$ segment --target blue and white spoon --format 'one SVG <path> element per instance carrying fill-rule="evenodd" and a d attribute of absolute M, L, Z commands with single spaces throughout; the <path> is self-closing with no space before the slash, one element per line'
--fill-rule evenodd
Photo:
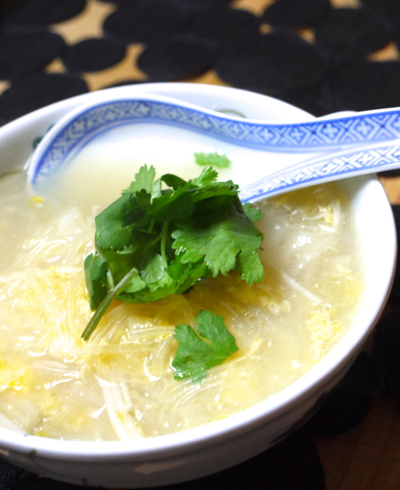
<path fill-rule="evenodd" d="M 128 127 L 133 133 L 138 124 L 153 124 L 185 130 L 192 134 L 202 135 L 216 142 L 232 145 L 242 151 L 248 149 L 250 158 L 251 152 L 264 153 L 269 156 L 263 164 L 257 165 L 256 172 L 252 169 L 251 182 L 245 181 L 240 187 L 242 201 L 252 201 L 299 188 L 349 177 L 400 168 L 400 108 L 377 110 L 344 115 L 338 114 L 305 122 L 287 124 L 246 119 L 212 111 L 195 105 L 164 96 L 147 94 L 137 94 L 131 97 L 105 96 L 104 100 L 80 105 L 58 121 L 41 140 L 27 165 L 29 181 L 34 191 L 42 190 L 49 179 L 55 177 L 90 143 L 102 138 L 110 131 Z"/>

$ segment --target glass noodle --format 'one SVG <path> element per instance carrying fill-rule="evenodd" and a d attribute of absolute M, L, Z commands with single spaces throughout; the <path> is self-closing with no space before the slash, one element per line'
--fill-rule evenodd
<path fill-rule="evenodd" d="M 154 436 L 184 430 L 229 416 L 272 396 L 300 377 L 319 361 L 345 333 L 355 317 L 363 287 L 362 265 L 352 252 L 357 239 L 347 198 L 335 185 L 325 185 L 274 198 L 260 204 L 265 217 L 256 224 L 264 234 L 262 257 L 265 268 L 264 281 L 249 286 L 235 274 L 201 281 L 187 294 L 169 297 L 154 303 L 134 305 L 114 302 L 87 343 L 79 337 L 92 314 L 89 307 L 83 272 L 83 258 L 93 250 L 94 216 L 109 203 L 101 202 L 94 206 L 76 202 L 71 204 L 69 199 L 45 200 L 27 194 L 24 174 L 14 173 L 0 180 L 0 230 L 2 238 L 0 245 L 0 414 L 0 424 L 45 437 L 81 440 L 112 440 Z M 196 313 L 201 308 L 219 313 L 238 344 L 239 350 L 220 366 L 211 369 L 202 383 L 174 380 L 171 362 L 178 346 L 173 336 L 175 325 L 183 323 L 193 326 Z"/>

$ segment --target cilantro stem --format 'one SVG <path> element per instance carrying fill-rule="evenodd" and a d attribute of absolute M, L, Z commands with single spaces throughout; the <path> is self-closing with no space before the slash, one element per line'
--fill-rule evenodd
<path fill-rule="evenodd" d="M 115 285 L 113 276 L 111 271 L 110 268 L 107 272 L 107 279 L 110 290 L 111 289 L 115 288 Z"/>
<path fill-rule="evenodd" d="M 110 289 L 103 301 L 102 301 L 87 325 L 81 336 L 86 342 L 91 335 L 106 312 L 111 303 L 114 299 L 117 294 L 123 289 L 133 276 L 139 274 L 138 270 L 135 267 L 128 272 L 116 286 Z"/>
<path fill-rule="evenodd" d="M 150 233 L 152 233 L 156 221 L 153 219 L 151 219 L 147 232 Z"/>
<path fill-rule="evenodd" d="M 166 252 L 166 245 L 169 222 L 170 221 L 164 221 L 163 224 L 161 235 L 161 256 L 163 260 L 165 267 L 168 267 L 168 258 Z"/>

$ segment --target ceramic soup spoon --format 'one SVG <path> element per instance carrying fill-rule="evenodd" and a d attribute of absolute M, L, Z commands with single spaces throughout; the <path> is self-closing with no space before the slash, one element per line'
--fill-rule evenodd
<path fill-rule="evenodd" d="M 138 127 L 144 128 L 138 137 L 143 139 L 143 134 L 150 137 L 148 148 L 159 145 L 157 138 L 164 135 L 165 131 L 180 130 L 178 144 L 202 141 L 203 146 L 236 152 L 240 161 L 241 171 L 233 180 L 240 184 L 242 201 L 254 201 L 276 194 L 315 184 L 361 175 L 400 168 L 400 108 L 370 111 L 344 115 L 337 114 L 301 123 L 280 123 L 246 119 L 216 112 L 168 97 L 148 94 L 138 94 L 133 97 L 111 97 L 102 101 L 80 105 L 58 121 L 41 140 L 27 165 L 29 183 L 35 192 L 42 192 L 49 180 L 58 176 L 89 144 L 109 138 L 111 145 L 114 141 L 116 156 L 119 150 L 117 132 L 121 131 L 133 137 Z M 137 143 L 133 142 L 129 151 L 134 155 Z M 160 155 L 166 152 L 160 147 Z"/>

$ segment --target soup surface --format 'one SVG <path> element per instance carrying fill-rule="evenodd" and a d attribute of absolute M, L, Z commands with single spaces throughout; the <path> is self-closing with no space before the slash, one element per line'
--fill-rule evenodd
<path fill-rule="evenodd" d="M 80 336 L 92 314 L 89 307 L 83 271 L 83 258 L 93 250 L 94 216 L 109 203 L 100 189 L 96 191 L 97 202 L 73 200 L 70 194 L 59 192 L 56 200 L 33 197 L 27 192 L 25 173 L 15 173 L 0 179 L 0 232 L 0 392 L 0 423 L 40 436 L 79 440 L 113 440 L 155 436 L 184 430 L 220 419 L 245 409 L 279 392 L 304 374 L 324 356 L 346 332 L 356 315 L 363 285 L 360 258 L 351 253 L 357 240 L 348 200 L 334 185 L 324 185 L 266 200 L 259 205 L 265 217 L 256 224 L 265 235 L 261 253 L 265 268 L 264 281 L 249 286 L 235 274 L 201 281 L 188 294 L 168 297 L 155 303 L 134 305 L 114 302 L 87 343 Z M 221 365 L 210 370 L 202 383 L 175 380 L 171 363 L 177 348 L 177 342 L 173 337 L 175 324 L 192 324 L 199 309 L 211 310 L 224 318 L 226 326 L 235 337 L 239 350 Z"/>

